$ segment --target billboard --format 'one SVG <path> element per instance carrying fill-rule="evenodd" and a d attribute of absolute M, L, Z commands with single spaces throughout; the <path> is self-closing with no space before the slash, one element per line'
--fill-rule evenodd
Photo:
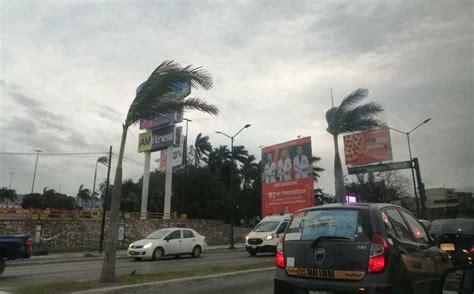
<path fill-rule="evenodd" d="M 140 129 L 146 129 L 157 128 L 162 126 L 166 126 L 182 122 L 183 118 L 183 114 L 176 112 L 172 112 L 170 113 L 164 114 L 156 116 L 154 119 L 140 119 L 139 126 Z M 191 93 L 191 85 L 188 83 L 173 82 L 171 88 L 172 92 L 169 93 L 168 96 L 173 97 L 177 99 L 183 99 Z M 138 93 L 146 82 L 140 84 L 136 91 L 138 95 Z"/>
<path fill-rule="evenodd" d="M 314 187 L 312 169 L 312 165 L 311 136 L 282 143 L 262 148 L 262 217 L 271 214 L 292 213 L 300 209 L 314 205 Z"/>
<path fill-rule="evenodd" d="M 140 119 L 139 126 L 140 129 L 147 129 L 158 128 L 158 127 L 170 125 L 182 122 L 183 118 L 183 117 L 182 113 L 174 112 L 156 116 L 154 119 L 150 120 L 144 119 Z"/>
<path fill-rule="evenodd" d="M 144 152 L 148 151 L 151 152 L 161 150 L 166 148 L 170 145 L 173 145 L 175 142 L 174 137 L 175 139 L 175 126 L 173 125 L 163 128 L 154 130 L 150 130 L 146 132 L 139 134 L 138 152 Z"/>
<path fill-rule="evenodd" d="M 392 160 L 392 155 L 390 133 L 389 128 L 381 128 L 379 129 L 344 135 L 343 139 L 344 141 L 344 149 L 346 165 L 362 165 L 370 163 L 386 161 Z"/>

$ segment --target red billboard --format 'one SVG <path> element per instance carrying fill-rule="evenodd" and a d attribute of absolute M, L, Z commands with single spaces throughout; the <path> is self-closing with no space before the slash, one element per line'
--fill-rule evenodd
<path fill-rule="evenodd" d="M 350 134 L 343 136 L 345 159 L 346 165 L 362 165 L 370 163 L 392 160 L 392 155 L 390 133 L 389 128 L 382 128 L 373 130 Z"/>
<path fill-rule="evenodd" d="M 262 217 L 271 214 L 292 213 L 300 209 L 314 205 L 314 190 L 312 166 L 311 136 L 282 143 L 262 148 Z"/>

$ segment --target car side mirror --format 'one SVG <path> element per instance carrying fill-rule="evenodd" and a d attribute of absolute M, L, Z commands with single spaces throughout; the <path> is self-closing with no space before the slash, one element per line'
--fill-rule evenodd
<path fill-rule="evenodd" d="M 445 272 L 443 276 L 441 281 L 443 285 L 438 293 L 443 294 L 450 294 L 454 293 L 465 294 L 469 293 L 470 294 L 474 293 L 474 265 L 465 266 L 452 268 Z"/>
<path fill-rule="evenodd" d="M 165 237 L 164 240 L 168 242 L 169 242 L 169 237 Z"/>

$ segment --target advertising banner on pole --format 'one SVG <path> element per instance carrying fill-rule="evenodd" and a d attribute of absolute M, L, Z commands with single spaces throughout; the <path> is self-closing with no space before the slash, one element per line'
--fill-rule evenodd
<path fill-rule="evenodd" d="M 312 168 L 311 136 L 303 138 L 294 140 L 283 143 L 262 148 L 262 217 L 271 214 L 292 213 L 300 209 L 314 205 L 314 186 Z"/>
<path fill-rule="evenodd" d="M 175 126 L 173 125 L 171 126 L 154 130 L 150 130 L 144 133 L 139 134 L 138 152 L 144 152 L 149 151 L 151 152 L 161 150 L 166 148 L 170 145 L 173 145 L 175 142 L 174 138 L 175 134 Z"/>
<path fill-rule="evenodd" d="M 370 163 L 386 161 L 392 160 L 392 154 L 390 132 L 388 128 L 382 128 L 373 130 L 350 134 L 343 136 L 345 159 L 346 165 L 362 165 Z"/>

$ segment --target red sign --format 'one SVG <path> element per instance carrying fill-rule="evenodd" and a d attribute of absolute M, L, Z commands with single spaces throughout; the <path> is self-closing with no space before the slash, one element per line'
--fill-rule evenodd
<path fill-rule="evenodd" d="M 275 213 L 292 213 L 300 209 L 314 205 L 314 186 L 312 170 L 312 166 L 311 137 L 307 137 L 262 148 L 262 217 Z"/>
<path fill-rule="evenodd" d="M 343 137 L 344 143 L 345 159 L 346 165 L 360 165 L 377 162 L 392 160 L 392 155 L 390 133 L 388 128 L 381 128 L 379 129 L 373 130 L 350 134 Z"/>

